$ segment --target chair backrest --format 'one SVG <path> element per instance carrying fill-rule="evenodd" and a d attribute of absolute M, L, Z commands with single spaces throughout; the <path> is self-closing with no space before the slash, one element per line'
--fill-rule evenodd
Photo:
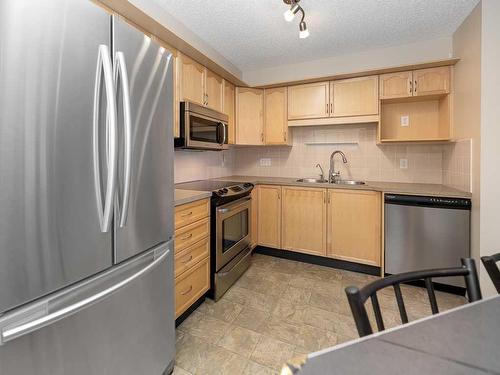
<path fill-rule="evenodd" d="M 485 256 L 481 257 L 481 260 L 489 275 L 498 293 L 500 293 L 500 271 L 496 263 L 500 261 L 500 253 L 499 253 L 489 256 Z"/>
<path fill-rule="evenodd" d="M 368 335 L 373 333 L 366 308 L 365 303 L 370 297 L 376 322 L 379 332 L 385 329 L 381 311 L 377 296 L 377 291 L 390 286 L 393 287 L 402 323 L 408 323 L 408 318 L 400 286 L 401 283 L 420 280 L 424 280 L 431 306 L 432 314 L 437 314 L 439 311 L 432 281 L 432 278 L 441 277 L 464 276 L 469 302 L 480 300 L 482 297 L 479 285 L 479 282 L 474 260 L 470 258 L 461 259 L 462 267 L 441 269 L 434 269 L 410 272 L 393 275 L 377 280 L 367 285 L 360 289 L 355 286 L 349 286 L 345 290 L 357 329 L 360 337 Z"/>

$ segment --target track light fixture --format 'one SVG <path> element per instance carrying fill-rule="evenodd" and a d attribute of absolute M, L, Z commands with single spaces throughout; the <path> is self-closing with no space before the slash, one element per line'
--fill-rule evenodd
<path fill-rule="evenodd" d="M 292 22 L 294 18 L 296 13 L 301 12 L 302 16 L 301 20 L 299 24 L 299 38 L 303 39 L 309 37 L 309 32 L 306 24 L 304 20 L 305 16 L 305 13 L 301 6 L 297 3 L 301 0 L 283 0 L 284 3 L 291 7 L 284 13 L 284 17 L 287 22 Z"/>

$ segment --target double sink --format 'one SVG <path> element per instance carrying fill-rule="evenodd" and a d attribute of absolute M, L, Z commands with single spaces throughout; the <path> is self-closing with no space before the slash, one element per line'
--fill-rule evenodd
<path fill-rule="evenodd" d="M 361 181 L 353 180 L 337 180 L 333 182 L 333 184 L 340 185 L 365 185 L 365 182 Z M 328 181 L 324 179 L 310 178 L 301 178 L 296 180 L 296 182 L 309 183 L 328 183 Z"/>

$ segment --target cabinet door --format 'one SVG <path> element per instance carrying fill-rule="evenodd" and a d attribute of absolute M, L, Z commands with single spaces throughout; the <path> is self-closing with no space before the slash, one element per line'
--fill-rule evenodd
<path fill-rule="evenodd" d="M 282 203 L 282 249 L 297 251 L 315 255 L 326 256 L 326 189 L 291 187 L 282 187 L 283 198 Z"/>
<path fill-rule="evenodd" d="M 204 67 L 188 57 L 184 55 L 179 54 L 179 79 L 180 101 L 191 101 L 204 106 L 205 100 L 204 93 L 205 69 Z"/>
<path fill-rule="evenodd" d="M 261 89 L 246 88 L 238 87 L 236 90 L 236 140 L 237 144 L 252 145 L 262 145 L 264 136 L 263 131 L 264 127 L 263 122 L 263 115 L 264 99 L 263 90 Z"/>
<path fill-rule="evenodd" d="M 205 94 L 206 92 L 206 106 L 217 111 L 222 112 L 223 108 L 223 79 L 219 76 L 206 68 Z"/>
<path fill-rule="evenodd" d="M 251 248 L 255 247 L 258 242 L 258 192 L 259 186 L 257 186 L 252 190 L 251 195 L 252 200 L 251 209 L 251 226 L 250 230 L 251 242 Z"/>
<path fill-rule="evenodd" d="M 330 105 L 329 100 L 329 82 L 317 82 L 319 83 L 314 83 L 292 86 L 288 87 L 288 120 L 315 118 L 322 118 L 329 117 L 329 109 Z"/>
<path fill-rule="evenodd" d="M 264 110 L 265 108 L 264 128 L 265 126 L 264 139 L 266 144 L 286 144 L 288 136 L 287 109 L 287 87 L 280 87 L 278 88 L 265 89 L 264 95 L 265 99 Z"/>
<path fill-rule="evenodd" d="M 413 76 L 411 71 L 404 71 L 406 72 L 401 72 L 384 74 L 380 75 L 379 81 L 380 89 L 380 99 L 403 98 L 412 96 L 413 92 L 412 83 Z"/>
<path fill-rule="evenodd" d="M 327 255 L 330 257 L 348 261 L 376 266 L 380 266 L 381 262 L 381 195 L 379 192 L 355 190 L 345 190 L 337 189 L 328 191 L 328 238 Z"/>
<path fill-rule="evenodd" d="M 330 95 L 333 106 L 333 110 L 331 110 L 330 116 L 339 117 L 373 115 L 378 114 L 378 76 L 363 77 L 333 81 L 330 91 Z"/>
<path fill-rule="evenodd" d="M 260 185 L 258 191 L 258 244 L 264 246 L 281 249 L 281 186 Z"/>
<path fill-rule="evenodd" d="M 414 96 L 434 95 L 441 94 L 448 94 L 450 91 L 450 69 L 449 65 L 444 67 L 430 68 L 413 71 L 413 84 Z"/>
<path fill-rule="evenodd" d="M 224 80 L 224 84 L 223 111 L 228 117 L 228 144 L 235 144 L 235 87 L 229 82 Z"/>

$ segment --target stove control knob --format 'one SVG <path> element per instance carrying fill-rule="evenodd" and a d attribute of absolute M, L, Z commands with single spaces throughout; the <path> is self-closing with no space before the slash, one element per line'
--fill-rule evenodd
<path fill-rule="evenodd" d="M 223 195 L 225 193 L 223 189 L 219 189 L 218 192 L 219 195 Z"/>
<path fill-rule="evenodd" d="M 222 190 L 224 194 L 227 193 L 228 193 L 228 189 L 227 188 L 223 188 Z"/>

